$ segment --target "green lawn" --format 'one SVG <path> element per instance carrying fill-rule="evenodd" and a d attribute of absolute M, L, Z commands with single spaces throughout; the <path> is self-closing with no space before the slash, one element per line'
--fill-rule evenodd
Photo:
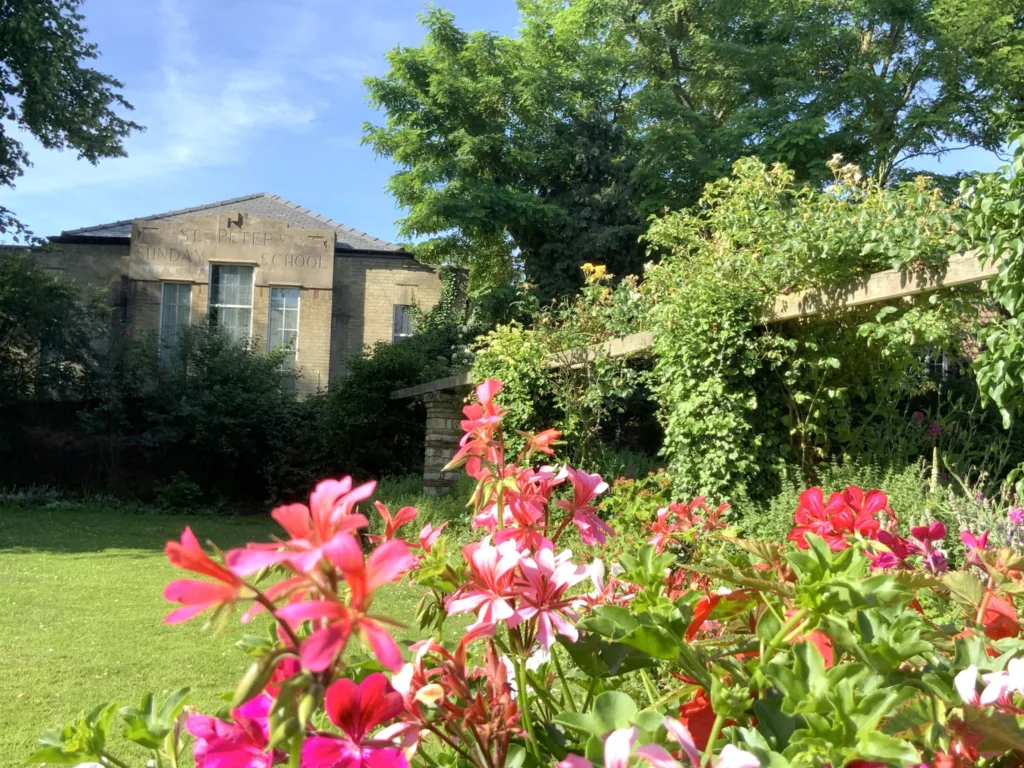
<path fill-rule="evenodd" d="M 193 703 L 208 710 L 216 707 L 220 693 L 233 689 L 248 660 L 233 644 L 244 631 L 232 622 L 220 638 L 201 630 L 202 619 L 170 627 L 161 623 L 169 607 L 162 597 L 163 585 L 182 573 L 168 566 L 161 551 L 166 540 L 177 537 L 185 525 L 191 525 L 200 541 L 212 540 L 225 549 L 252 540 L 266 539 L 276 528 L 268 517 L 243 518 L 189 517 L 83 507 L 66 509 L 26 508 L 0 505 L 0 657 L 4 672 L 0 677 L 0 766 L 21 765 L 34 748 L 38 733 L 100 703 L 112 700 L 132 702 L 144 692 L 170 690 L 190 684 L 196 692 Z M 418 594 L 406 586 L 394 586 L 380 592 L 374 610 L 410 623 Z"/>

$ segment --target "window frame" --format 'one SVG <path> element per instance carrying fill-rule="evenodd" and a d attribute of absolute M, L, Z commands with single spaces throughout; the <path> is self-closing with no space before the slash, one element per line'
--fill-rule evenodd
<path fill-rule="evenodd" d="M 207 319 L 211 318 L 213 308 L 238 309 L 249 309 L 249 323 L 246 335 L 246 345 L 251 344 L 253 331 L 255 300 L 255 271 L 257 265 L 252 263 L 224 262 L 210 262 L 208 269 L 208 276 L 207 287 L 208 291 L 207 302 Z M 213 274 L 215 269 L 224 267 L 245 268 L 250 270 L 250 305 L 218 303 L 214 304 L 212 300 L 214 292 Z M 223 328 L 222 324 L 213 327 Z"/>
<path fill-rule="evenodd" d="M 296 294 L 296 306 L 293 310 L 284 306 L 281 310 L 286 317 L 288 312 L 295 312 L 294 344 L 292 348 L 293 361 L 293 369 L 298 369 L 298 354 L 300 342 L 301 312 L 301 299 L 302 287 L 297 285 L 269 285 L 268 306 L 267 343 L 267 350 L 271 351 L 276 347 L 271 338 L 273 333 L 272 320 L 275 310 L 273 304 L 273 294 L 275 290 L 294 290 Z"/>
<path fill-rule="evenodd" d="M 161 282 L 160 306 L 158 320 L 158 346 L 163 351 L 165 343 L 169 343 L 164 337 L 164 311 L 167 306 L 166 295 L 167 286 L 172 285 L 178 288 L 185 285 L 188 289 L 187 321 L 178 327 L 180 336 L 180 329 L 191 327 L 193 306 L 192 283 L 187 281 L 176 281 L 170 280 Z"/>
<path fill-rule="evenodd" d="M 415 332 L 413 326 L 413 319 L 410 311 L 413 305 L 409 304 L 393 304 L 392 325 L 392 343 L 398 343 L 412 337 Z M 409 334 L 398 333 L 397 323 L 398 317 L 397 311 L 401 308 L 405 310 L 405 314 L 408 319 Z"/>

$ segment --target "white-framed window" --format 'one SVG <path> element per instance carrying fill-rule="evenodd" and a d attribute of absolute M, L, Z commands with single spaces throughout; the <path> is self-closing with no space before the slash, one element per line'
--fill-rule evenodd
<path fill-rule="evenodd" d="M 393 330 L 392 339 L 393 343 L 405 340 L 413 335 L 411 305 L 399 305 L 397 304 L 393 306 Z"/>
<path fill-rule="evenodd" d="M 272 350 L 280 346 L 288 347 L 285 367 L 291 370 L 295 370 L 298 343 L 300 292 L 299 287 L 273 286 L 270 291 L 270 313 L 268 329 L 268 349 Z"/>
<path fill-rule="evenodd" d="M 190 325 L 191 313 L 191 283 L 163 282 L 161 286 L 161 295 L 159 337 L 161 349 L 161 353 L 165 360 L 174 356 L 180 344 L 182 335 Z"/>
<path fill-rule="evenodd" d="M 254 270 L 253 266 L 239 265 L 212 264 L 210 275 L 209 318 L 211 324 L 224 330 L 237 341 L 247 341 L 251 334 L 253 295 L 253 280 Z"/>

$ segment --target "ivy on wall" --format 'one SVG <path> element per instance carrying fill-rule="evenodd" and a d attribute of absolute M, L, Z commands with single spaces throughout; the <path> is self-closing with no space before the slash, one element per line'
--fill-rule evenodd
<path fill-rule="evenodd" d="M 708 186 L 697 207 L 653 219 L 647 238 L 653 248 L 671 255 L 647 269 L 643 295 L 653 327 L 656 358 L 653 385 L 665 433 L 664 452 L 680 491 L 726 495 L 735 500 L 773 490 L 778 461 L 797 464 L 812 478 L 816 462 L 839 450 L 866 450 L 885 438 L 885 430 L 905 417 L 892 411 L 933 387 L 925 361 L 947 350 L 956 352 L 965 340 L 981 298 L 967 291 L 845 313 L 819 320 L 799 320 L 768 326 L 761 319 L 778 294 L 811 288 L 836 292 L 859 275 L 889 268 L 924 270 L 942 267 L 955 244 L 962 213 L 925 179 L 883 188 L 837 157 L 830 162 L 835 181 L 822 190 L 797 184 L 788 168 L 744 158 L 735 164 L 731 175 Z"/>

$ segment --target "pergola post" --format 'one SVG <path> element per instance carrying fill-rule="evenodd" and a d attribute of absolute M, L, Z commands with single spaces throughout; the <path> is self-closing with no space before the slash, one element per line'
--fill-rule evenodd
<path fill-rule="evenodd" d="M 424 465 L 424 493 L 428 495 L 443 495 L 452 489 L 457 481 L 461 471 L 442 472 L 442 468 L 449 462 L 458 449 L 462 433 L 460 426 L 463 397 L 449 392 L 431 392 L 423 396 L 426 409 L 426 427 Z"/>

